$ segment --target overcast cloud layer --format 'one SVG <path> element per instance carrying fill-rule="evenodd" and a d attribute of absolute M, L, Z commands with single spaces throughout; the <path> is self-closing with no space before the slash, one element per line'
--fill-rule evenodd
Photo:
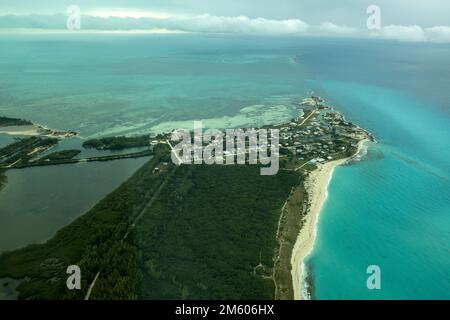
<path fill-rule="evenodd" d="M 366 27 L 367 14 L 366 9 L 373 1 L 357 0 L 337 1 L 329 0 L 230 0 L 225 1 L 187 0 L 82 0 L 66 2 L 66 0 L 57 1 L 49 0 L 1 0 L 0 9 L 0 29 L 25 29 L 62 30 L 66 29 L 66 7 L 72 4 L 78 4 L 84 13 L 81 20 L 82 30 L 125 30 L 185 32 L 277 36 L 316 36 L 374 38 L 414 42 L 450 43 L 450 30 L 448 14 L 450 10 L 450 1 L 440 0 L 417 1 L 413 0 L 382 0 L 374 1 L 381 7 L 382 29 L 377 31 L 369 31 Z"/>
<path fill-rule="evenodd" d="M 208 13 L 214 16 L 224 16 L 228 17 L 245 16 L 252 18 L 261 17 L 272 20 L 300 19 L 311 25 L 319 25 L 324 22 L 330 21 L 338 25 L 345 25 L 356 28 L 364 28 L 366 19 L 366 8 L 373 4 L 381 8 L 384 25 L 419 25 L 425 28 L 449 24 L 450 1 L 445 0 L 328 0 L 0 0 L 0 15 L 11 14 L 48 14 L 65 13 L 68 6 L 74 4 L 79 6 L 85 14 L 99 8 L 127 8 L 140 11 L 152 11 L 167 12 L 176 14 L 199 15 Z"/>

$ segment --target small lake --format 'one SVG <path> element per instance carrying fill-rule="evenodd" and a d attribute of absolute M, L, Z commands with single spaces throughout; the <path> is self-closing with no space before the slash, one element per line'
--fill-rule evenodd
<path fill-rule="evenodd" d="M 150 158 L 144 158 L 119 160 L 104 162 L 79 163 L 72 165 L 66 165 L 30 168 L 6 171 L 7 184 L 0 192 L 0 252 L 19 248 L 30 244 L 44 242 L 54 235 L 60 228 L 68 224 L 91 208 L 100 200 L 126 180 Z"/>

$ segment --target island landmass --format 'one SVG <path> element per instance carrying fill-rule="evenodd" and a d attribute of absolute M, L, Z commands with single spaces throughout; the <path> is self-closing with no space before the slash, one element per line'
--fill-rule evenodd
<path fill-rule="evenodd" d="M 260 176 L 258 166 L 186 165 L 177 166 L 171 162 L 169 145 L 170 135 L 102 138 L 86 142 L 83 146 L 103 150 L 113 150 L 150 144 L 151 159 L 129 179 L 85 214 L 61 230 L 47 242 L 0 254 L 0 278 L 7 277 L 20 280 L 17 290 L 19 299 L 295 299 L 306 297 L 302 292 L 302 262 L 312 249 L 319 212 L 326 197 L 326 190 L 334 168 L 356 157 L 365 141 L 374 140 L 370 133 L 348 121 L 319 97 L 314 95 L 298 104 L 302 115 L 286 123 L 264 127 L 280 129 L 280 171 L 274 176 Z M 41 137 L 36 140 L 21 140 L 0 150 L 0 159 L 6 159 L 6 169 L 30 165 L 29 152 L 38 148 L 45 148 L 55 142 Z M 83 270 L 82 291 L 69 291 L 66 287 L 66 267 L 77 264 Z M 74 161 L 79 152 L 75 150 L 67 150 L 46 156 L 35 162 L 39 165 Z"/>
<path fill-rule="evenodd" d="M 17 136 L 17 135 L 26 136 L 58 137 L 63 138 L 73 137 L 78 135 L 78 133 L 74 131 L 64 131 L 51 129 L 43 125 L 33 123 L 32 121 L 17 118 L 13 118 L 2 116 L 0 116 L 0 133 L 5 134 Z"/>

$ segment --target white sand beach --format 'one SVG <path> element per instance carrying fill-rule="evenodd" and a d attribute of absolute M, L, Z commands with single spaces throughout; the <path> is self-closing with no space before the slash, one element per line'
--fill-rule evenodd
<path fill-rule="evenodd" d="M 328 194 L 328 186 L 333 174 L 335 168 L 340 165 L 349 162 L 360 153 L 363 148 L 364 144 L 367 140 L 363 140 L 358 143 L 358 152 L 352 157 L 329 162 L 319 166 L 316 170 L 310 172 L 305 183 L 305 187 L 309 196 L 309 207 L 306 215 L 305 222 L 298 236 L 292 252 L 291 260 L 292 270 L 291 270 L 295 300 L 300 300 L 308 297 L 302 281 L 304 265 L 302 261 L 312 252 L 317 232 L 317 225 L 319 216 Z"/>

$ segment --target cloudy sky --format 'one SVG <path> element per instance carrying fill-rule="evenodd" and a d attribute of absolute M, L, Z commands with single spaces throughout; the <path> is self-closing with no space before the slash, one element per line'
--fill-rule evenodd
<path fill-rule="evenodd" d="M 450 42 L 450 0 L 444 0 L 267 0 L 113 0 L 0 0 L 0 28 L 23 28 L 64 29 L 66 10 L 69 5 L 78 5 L 83 15 L 82 24 L 84 29 L 109 29 L 142 30 L 161 29 L 173 31 L 212 33 L 231 33 L 277 35 L 313 35 L 359 37 L 372 36 L 405 41 L 417 41 Z M 382 29 L 376 33 L 367 31 L 366 22 L 369 16 L 366 12 L 368 5 L 377 5 L 381 10 Z"/>

